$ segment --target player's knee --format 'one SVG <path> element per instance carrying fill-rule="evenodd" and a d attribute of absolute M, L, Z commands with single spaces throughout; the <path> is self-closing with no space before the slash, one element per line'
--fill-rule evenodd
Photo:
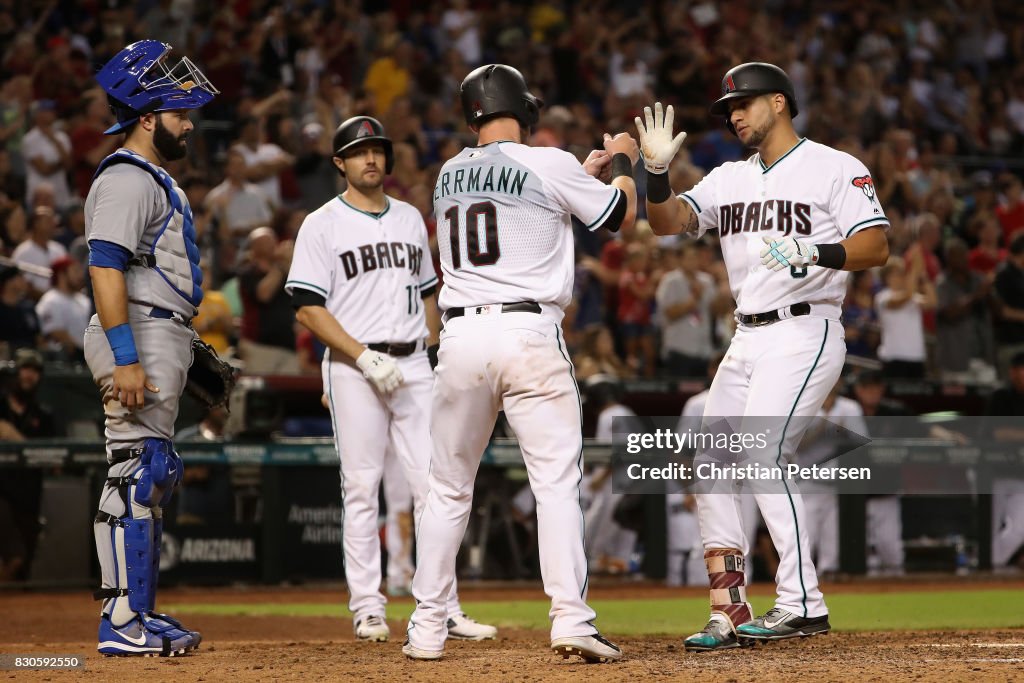
<path fill-rule="evenodd" d="M 173 492 L 182 480 L 183 465 L 170 440 L 153 438 L 147 438 L 144 443 L 139 468 L 136 475 L 133 498 L 135 504 L 149 508 L 166 506 L 170 501 Z"/>

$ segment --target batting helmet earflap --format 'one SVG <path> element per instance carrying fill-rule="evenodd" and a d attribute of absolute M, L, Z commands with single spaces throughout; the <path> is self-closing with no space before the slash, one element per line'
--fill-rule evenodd
<path fill-rule="evenodd" d="M 539 109 L 545 105 L 541 99 L 529 92 L 523 75 L 515 68 L 500 64 L 492 64 L 479 67 L 468 74 L 463 81 L 460 88 L 460 99 L 467 124 L 477 127 L 487 120 L 499 116 L 508 116 L 516 119 L 523 128 L 530 128 L 536 125 L 539 119 Z"/>
<path fill-rule="evenodd" d="M 340 158 L 348 150 L 360 145 L 370 142 L 378 143 L 384 148 L 386 160 L 385 173 L 390 174 L 394 165 L 394 154 L 392 140 L 386 136 L 383 126 L 377 119 L 367 116 L 356 116 L 345 121 L 337 129 L 333 138 L 333 156 Z"/>
<path fill-rule="evenodd" d="M 732 126 L 729 120 L 729 104 L 731 100 L 763 94 L 782 93 L 786 98 L 792 119 L 799 113 L 793 83 L 784 70 L 772 64 L 760 62 L 751 62 L 736 66 L 729 70 L 722 79 L 722 96 L 712 104 L 710 110 L 712 115 L 725 117 L 727 125 L 732 131 Z"/>
<path fill-rule="evenodd" d="M 120 134 L 135 123 L 141 115 L 160 111 L 196 109 L 208 103 L 219 92 L 200 69 L 185 56 L 174 67 L 168 67 L 164 59 L 173 47 L 158 40 L 141 40 L 126 46 L 105 64 L 96 75 L 97 82 L 106 93 L 112 110 L 117 118 L 117 123 L 108 129 L 104 134 Z"/>

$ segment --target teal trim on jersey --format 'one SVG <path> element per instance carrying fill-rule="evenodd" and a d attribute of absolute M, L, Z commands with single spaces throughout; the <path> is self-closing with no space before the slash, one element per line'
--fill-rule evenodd
<path fill-rule="evenodd" d="M 802 137 L 797 144 L 784 154 L 771 165 L 766 167 L 759 154 L 758 160 L 763 170 L 763 174 L 767 173 L 792 153 L 808 139 Z"/>
<path fill-rule="evenodd" d="M 679 197 L 683 198 L 690 202 L 695 210 L 696 210 L 697 214 L 701 214 L 701 209 L 698 203 L 689 195 L 685 193 L 680 193 Z"/>
<path fill-rule="evenodd" d="M 587 230 L 592 230 L 600 226 L 603 221 L 607 218 L 618 200 L 622 190 L 616 187 L 616 191 L 613 195 L 611 200 L 601 215 L 594 221 L 588 225 L 585 226 Z"/>
<path fill-rule="evenodd" d="M 582 416 L 582 402 L 574 372 L 574 366 L 563 348 L 560 325 L 555 324 L 556 338 L 559 351 L 568 364 L 570 375 L 577 397 L 580 419 L 580 444 L 577 461 L 578 469 L 580 475 L 576 485 L 578 504 L 580 510 L 581 528 L 584 550 L 584 556 L 587 563 L 586 571 L 587 575 L 579 597 L 583 598 L 586 594 L 589 583 L 589 562 L 587 558 L 585 535 L 585 517 L 582 505 L 580 488 L 583 477 L 582 463 L 583 451 Z"/>
<path fill-rule="evenodd" d="M 808 373 L 800 390 L 795 399 L 782 431 L 775 465 L 781 469 L 780 460 L 788 426 L 810 378 L 817 366 L 822 354 L 827 338 L 829 321 L 824 319 L 825 326 L 824 335 L 817 356 Z M 796 530 L 798 561 L 798 574 L 802 591 L 803 617 L 807 618 L 807 609 L 806 604 L 807 594 L 802 572 L 802 551 L 799 538 L 799 526 L 792 496 L 784 476 L 782 480 L 792 511 L 794 523 Z"/>
<path fill-rule="evenodd" d="M 434 285 L 438 282 L 438 277 L 437 279 L 436 275 L 427 281 L 420 284 L 418 288 L 422 289 L 430 287 Z"/>
<path fill-rule="evenodd" d="M 311 283 L 295 280 L 285 282 L 285 286 L 294 285 L 298 286 L 301 288 L 309 288 L 313 289 L 327 297 L 329 294 L 326 290 L 318 286 Z"/>
<path fill-rule="evenodd" d="M 371 213 L 360 209 L 347 202 L 341 194 L 337 194 L 337 198 L 348 207 L 357 212 L 367 216 L 378 220 L 388 213 L 391 207 L 390 200 L 385 194 L 386 205 L 383 211 L 378 214 Z"/>
<path fill-rule="evenodd" d="M 846 233 L 845 238 L 849 238 L 853 232 L 859 228 L 866 227 L 873 223 L 879 226 L 885 225 L 889 225 L 889 221 L 884 217 L 882 218 L 871 218 L 860 222 L 856 224 Z"/>

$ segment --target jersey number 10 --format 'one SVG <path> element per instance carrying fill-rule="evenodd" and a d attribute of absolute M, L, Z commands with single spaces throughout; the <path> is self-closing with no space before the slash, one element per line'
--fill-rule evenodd
<path fill-rule="evenodd" d="M 494 265 L 500 256 L 500 249 L 498 239 L 496 208 L 490 201 L 473 203 L 467 210 L 465 215 L 466 233 L 466 251 L 469 262 L 475 266 Z M 449 223 L 452 266 L 454 270 L 460 269 L 462 260 L 459 212 L 459 206 L 453 206 L 444 214 Z M 484 222 L 485 248 L 481 250 L 479 224 L 482 217 Z"/>

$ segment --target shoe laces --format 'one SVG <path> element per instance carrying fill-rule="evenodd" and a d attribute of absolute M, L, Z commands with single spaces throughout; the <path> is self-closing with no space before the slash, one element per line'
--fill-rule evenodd
<path fill-rule="evenodd" d="M 384 619 L 377 615 L 373 615 L 366 618 L 363 623 L 367 626 L 380 626 L 385 624 Z"/>
<path fill-rule="evenodd" d="M 782 616 L 785 611 L 777 607 L 774 607 L 764 614 L 763 619 L 769 619 L 776 616 Z"/>

